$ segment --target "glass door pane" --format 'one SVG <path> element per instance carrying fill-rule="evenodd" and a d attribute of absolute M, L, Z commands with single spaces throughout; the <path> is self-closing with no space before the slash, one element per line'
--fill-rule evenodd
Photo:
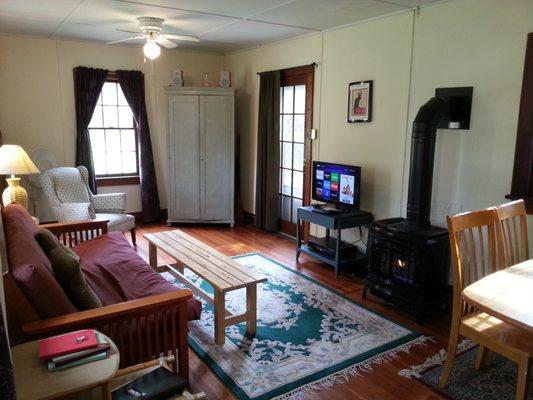
<path fill-rule="evenodd" d="M 296 209 L 303 205 L 304 181 L 304 153 L 305 131 L 305 117 L 306 85 L 294 85 L 292 86 L 285 86 L 280 89 L 280 150 L 281 154 L 280 161 L 280 219 L 285 222 L 292 224 L 296 224 Z"/>

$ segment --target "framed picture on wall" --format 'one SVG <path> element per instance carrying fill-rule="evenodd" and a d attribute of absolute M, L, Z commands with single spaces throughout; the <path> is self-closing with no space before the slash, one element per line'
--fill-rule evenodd
<path fill-rule="evenodd" d="M 350 123 L 370 122 L 372 114 L 372 92 L 373 80 L 368 80 L 366 81 L 353 82 L 349 84 L 348 105 L 348 116 L 347 121 Z"/>

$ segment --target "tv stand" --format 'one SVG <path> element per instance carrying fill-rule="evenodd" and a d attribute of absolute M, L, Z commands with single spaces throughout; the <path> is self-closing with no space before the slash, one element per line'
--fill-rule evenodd
<path fill-rule="evenodd" d="M 358 259 L 365 256 L 358 252 L 350 251 L 349 246 L 341 241 L 341 230 L 365 225 L 373 221 L 373 215 L 369 212 L 361 210 L 341 210 L 341 212 L 328 212 L 324 213 L 316 210 L 315 206 L 299 207 L 297 213 L 297 223 L 296 238 L 297 242 L 296 255 L 297 263 L 300 253 L 305 253 L 335 268 L 335 276 L 338 277 L 340 265 L 354 265 Z M 315 240 L 316 245 L 302 244 L 300 233 L 301 221 L 305 221 L 322 226 L 326 229 L 326 238 Z M 336 239 L 330 237 L 330 232 L 333 228 L 336 232 Z"/>

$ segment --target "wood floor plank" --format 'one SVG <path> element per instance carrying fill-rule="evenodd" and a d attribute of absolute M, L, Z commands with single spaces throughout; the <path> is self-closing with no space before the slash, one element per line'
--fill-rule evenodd
<path fill-rule="evenodd" d="M 339 292 L 394 321 L 423 334 L 433 337 L 434 341 L 421 346 L 414 346 L 409 353 L 403 352 L 393 359 L 374 366 L 372 373 L 363 373 L 359 376 L 350 377 L 329 389 L 310 394 L 308 399 L 355 400 L 438 400 L 446 398 L 415 379 L 406 379 L 397 374 L 399 370 L 421 363 L 428 357 L 446 347 L 449 333 L 450 315 L 442 315 L 440 310 L 429 316 L 423 326 L 418 325 L 413 317 L 390 306 L 370 294 L 367 300 L 362 299 L 363 280 L 348 270 L 342 268 L 340 277 L 336 279 L 332 268 L 313 259 L 306 255 L 301 255 L 299 264 L 295 260 L 295 243 L 287 238 L 261 231 L 250 225 L 238 226 L 232 229 L 225 226 L 199 225 L 180 225 L 180 230 L 227 256 L 232 256 L 254 252 L 258 252 Z M 233 395 L 204 362 L 190 349 L 190 376 L 191 388 L 194 392 L 201 391 L 206 392 L 208 399 L 228 400 L 235 399 Z M 168 227 L 164 224 L 144 224 L 137 227 L 137 253 L 148 261 L 148 243 L 141 234 L 177 229 Z M 174 263 L 173 258 L 160 252 L 159 263 Z"/>

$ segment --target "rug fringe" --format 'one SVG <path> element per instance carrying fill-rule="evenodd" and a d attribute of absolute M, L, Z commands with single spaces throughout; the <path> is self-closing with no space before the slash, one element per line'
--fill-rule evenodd
<path fill-rule="evenodd" d="M 420 378 L 423 372 L 432 367 L 445 363 L 447 351 L 443 348 L 434 355 L 427 358 L 422 364 L 411 366 L 410 368 L 401 370 L 399 371 L 399 375 L 408 378 Z M 477 344 L 468 339 L 464 339 L 457 345 L 457 353 L 463 352 L 475 346 Z"/>
<path fill-rule="evenodd" d="M 334 373 L 319 380 L 310 383 L 295 389 L 289 392 L 274 398 L 271 400 L 294 400 L 305 399 L 307 393 L 320 391 L 326 389 L 331 389 L 334 385 L 345 382 L 352 376 L 359 376 L 366 373 L 372 373 L 374 365 L 378 365 L 382 363 L 396 358 L 400 352 L 404 352 L 408 353 L 413 346 L 418 345 L 424 345 L 430 341 L 434 341 L 431 337 L 425 336 L 421 336 L 404 344 L 379 354 L 364 361 L 350 366 L 340 371 Z"/>

